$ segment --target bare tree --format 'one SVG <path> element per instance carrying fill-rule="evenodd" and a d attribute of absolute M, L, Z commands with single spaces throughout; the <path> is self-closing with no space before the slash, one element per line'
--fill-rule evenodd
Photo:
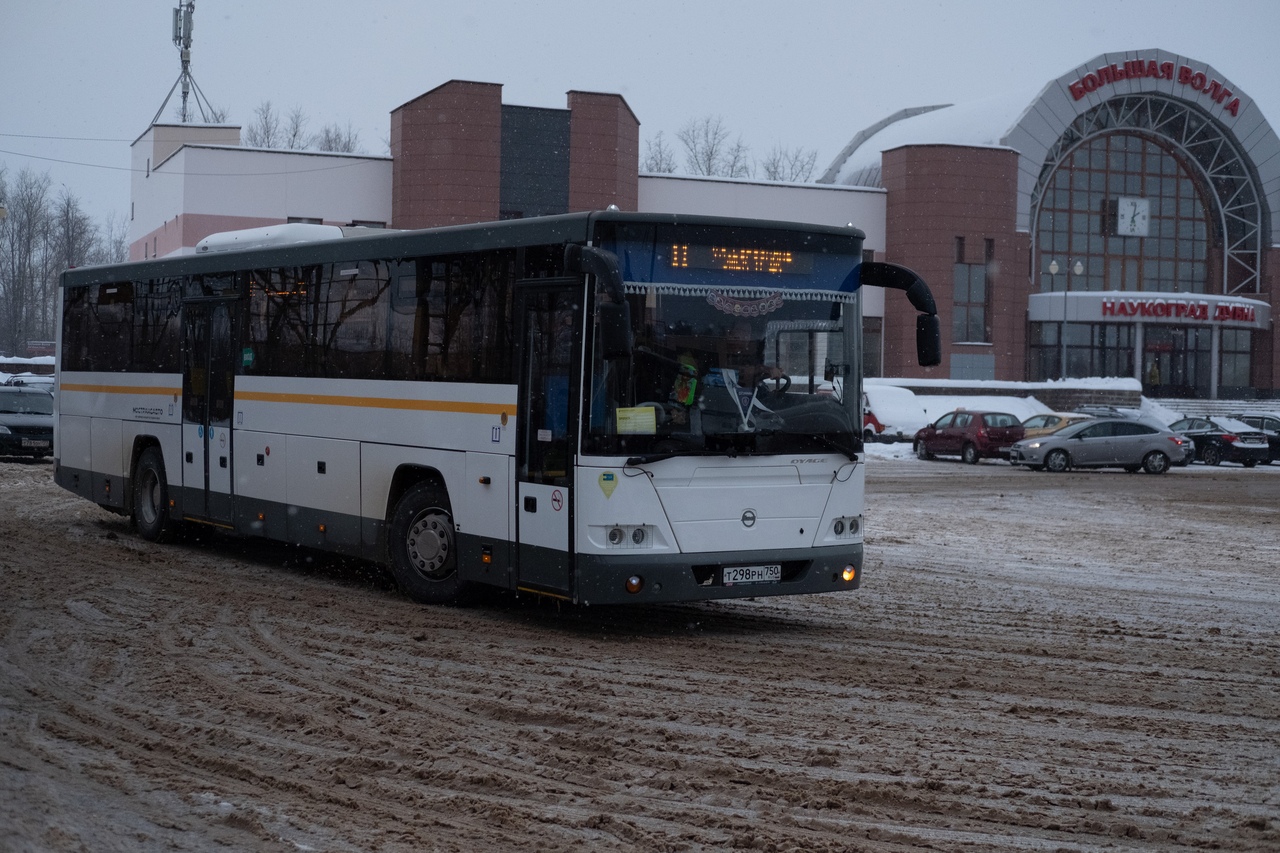
<path fill-rule="evenodd" d="M 105 222 L 98 231 L 98 235 L 86 259 L 86 263 L 99 264 L 121 263 L 128 260 L 128 223 L 123 214 L 113 213 L 107 216 Z"/>
<path fill-rule="evenodd" d="M 244 143 L 250 147 L 269 148 L 279 148 L 282 138 L 279 117 L 270 100 L 265 100 L 254 110 L 254 119 L 244 129 Z"/>
<path fill-rule="evenodd" d="M 686 166 L 692 175 L 716 176 L 729 133 L 719 117 L 705 117 L 700 120 L 691 120 L 677 132 L 677 139 L 685 148 Z"/>
<path fill-rule="evenodd" d="M 0 222 L 0 352 L 15 354 L 24 352 L 28 340 L 51 340 L 55 338 L 60 274 L 64 269 L 91 263 L 121 262 L 127 259 L 127 222 L 122 215 L 109 217 L 105 230 L 91 220 L 76 196 L 66 188 L 55 199 L 51 194 L 52 182 L 48 174 L 38 175 L 25 169 L 9 187 L 0 168 L 0 198 L 4 198 L 8 216 Z"/>
<path fill-rule="evenodd" d="M 319 151 L 353 153 L 359 153 L 358 131 L 355 130 L 349 120 L 345 129 L 334 123 L 324 126 L 315 136 L 312 140 L 312 147 Z"/>
<path fill-rule="evenodd" d="M 40 339 L 51 339 L 56 320 L 60 273 L 65 269 L 84 265 L 92 255 L 98 240 L 98 227 L 82 208 L 79 199 L 65 188 L 52 204 L 49 234 L 49 250 L 45 255 L 45 263 L 37 278 L 36 304 L 32 306 L 32 333 Z"/>
<path fill-rule="evenodd" d="M 729 178 L 742 177 L 752 177 L 754 172 L 754 164 L 749 155 L 749 149 L 739 137 L 728 149 L 723 160 L 722 175 Z"/>
<path fill-rule="evenodd" d="M 13 354 L 24 351 L 26 340 L 34 338 L 46 339 L 51 329 L 37 330 L 32 316 L 42 313 L 37 305 L 38 295 L 43 289 L 41 280 L 50 265 L 50 225 L 49 196 L 51 180 L 47 174 L 38 175 L 25 168 L 10 186 L 0 188 L 4 195 L 8 215 L 0 228 L 0 350 Z"/>
<path fill-rule="evenodd" d="M 752 172 L 749 149 L 739 137 L 734 143 L 729 141 L 730 132 L 724 125 L 722 119 L 718 116 L 689 121 L 677 134 L 677 138 L 685 149 L 686 165 L 690 173 L 696 175 L 727 177 L 749 177 Z"/>
<path fill-rule="evenodd" d="M 288 116 L 283 131 L 283 147 L 291 150 L 306 149 L 308 142 L 306 129 L 309 119 L 299 106 L 295 106 Z"/>
<path fill-rule="evenodd" d="M 771 150 L 761 164 L 765 177 L 770 180 L 804 182 L 811 178 L 816 164 L 817 150 L 813 149 L 804 150 L 798 147 L 791 149 L 785 149 L 778 143 Z"/>
<path fill-rule="evenodd" d="M 659 131 L 655 138 L 646 141 L 646 148 L 645 155 L 640 164 L 641 171 L 652 173 L 674 173 L 676 169 L 675 155 L 665 143 L 663 132 Z"/>

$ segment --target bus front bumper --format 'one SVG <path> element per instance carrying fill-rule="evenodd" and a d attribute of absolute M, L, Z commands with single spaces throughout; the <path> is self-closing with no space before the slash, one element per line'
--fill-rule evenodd
<path fill-rule="evenodd" d="M 854 590 L 860 586 L 863 563 L 863 547 L 860 543 L 833 548 L 805 548 L 771 553 L 768 557 L 740 552 L 668 555 L 576 555 L 574 601 L 586 605 L 649 603 L 747 598 Z"/>

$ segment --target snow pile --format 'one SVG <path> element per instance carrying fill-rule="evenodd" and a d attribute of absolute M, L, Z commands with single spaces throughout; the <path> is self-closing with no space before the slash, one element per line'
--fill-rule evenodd
<path fill-rule="evenodd" d="M 884 427 L 882 436 L 909 440 L 916 431 L 948 412 L 961 408 L 976 411 L 993 411 L 1010 413 L 1022 421 L 1033 415 L 1052 411 L 1035 397 L 1020 397 L 1004 395 L 957 395 L 939 394 L 917 395 L 909 389 L 889 384 L 881 384 L 868 381 L 864 388 L 870 411 Z M 966 382 L 961 384 L 971 388 L 973 383 Z"/>

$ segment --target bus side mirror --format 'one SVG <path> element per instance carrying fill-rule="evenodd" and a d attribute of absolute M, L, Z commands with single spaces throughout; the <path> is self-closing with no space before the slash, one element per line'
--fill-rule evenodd
<path fill-rule="evenodd" d="M 595 276 L 600 287 L 609 298 L 598 300 L 599 339 L 602 349 L 601 356 L 604 360 L 629 357 L 633 351 L 634 341 L 630 317 L 630 306 L 625 297 L 623 281 L 617 256 L 604 249 L 571 243 L 565 246 L 564 261 L 566 273 L 589 273 Z"/>
<path fill-rule="evenodd" d="M 917 356 L 920 366 L 935 366 L 941 363 L 941 349 L 940 328 L 935 301 L 927 285 L 919 275 L 904 266 L 885 262 L 864 261 L 860 266 L 859 275 L 861 285 L 872 285 L 905 291 L 909 301 L 920 313 L 917 317 Z"/>
<path fill-rule="evenodd" d="M 605 360 L 630 357 L 634 342 L 630 318 L 630 304 L 624 300 L 618 303 L 601 300 L 598 307 L 599 325 L 599 340 L 602 348 L 601 357 Z"/>
<path fill-rule="evenodd" d="M 918 314 L 916 322 L 916 342 L 918 363 L 922 366 L 935 366 L 941 363 L 940 323 L 937 314 Z"/>

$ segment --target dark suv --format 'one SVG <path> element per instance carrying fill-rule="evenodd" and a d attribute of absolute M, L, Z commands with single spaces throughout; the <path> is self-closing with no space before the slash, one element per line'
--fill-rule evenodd
<path fill-rule="evenodd" d="M 29 456 L 37 459 L 53 454 L 53 397 L 47 390 L 20 386 L 0 385 L 0 456 Z"/>
<path fill-rule="evenodd" d="M 938 455 L 959 455 L 965 463 L 976 464 L 981 458 L 1000 458 L 1008 460 L 1010 446 L 1024 437 L 1024 427 L 1016 416 L 1003 412 L 984 412 L 959 409 L 944 415 L 933 423 L 917 431 L 914 437 L 914 450 L 920 459 L 931 459 Z"/>

